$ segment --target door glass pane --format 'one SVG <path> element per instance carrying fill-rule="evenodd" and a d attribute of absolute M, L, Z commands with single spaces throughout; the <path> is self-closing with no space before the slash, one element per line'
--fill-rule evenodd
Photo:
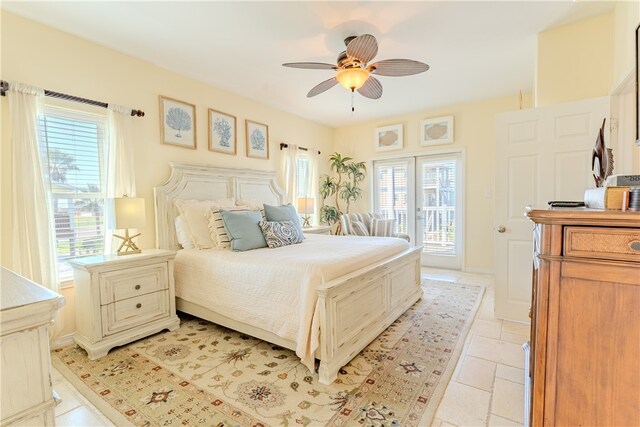
<path fill-rule="evenodd" d="M 396 232 L 401 233 L 408 233 L 407 210 L 407 183 L 408 167 L 406 163 L 404 164 L 392 164 L 376 165 L 377 192 L 376 197 L 376 213 L 380 213 L 387 219 L 396 219 Z"/>
<path fill-rule="evenodd" d="M 455 238 L 456 208 L 456 159 L 435 159 L 421 162 L 420 178 L 423 206 L 421 207 L 424 214 L 424 227 L 423 232 L 424 251 L 431 254 L 444 255 L 456 255 L 457 251 Z"/>

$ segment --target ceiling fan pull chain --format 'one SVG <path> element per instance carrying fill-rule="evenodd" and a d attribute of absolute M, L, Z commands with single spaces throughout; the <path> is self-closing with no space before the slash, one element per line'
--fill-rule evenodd
<path fill-rule="evenodd" d="M 352 92 L 351 101 L 351 108 L 352 114 L 354 113 L 355 109 L 354 107 L 355 99 L 354 89 L 352 89 L 351 92 Z"/>

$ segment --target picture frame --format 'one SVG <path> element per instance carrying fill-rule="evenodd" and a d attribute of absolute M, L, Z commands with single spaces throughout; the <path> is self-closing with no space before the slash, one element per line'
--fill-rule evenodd
<path fill-rule="evenodd" d="M 246 156 L 252 158 L 269 159 L 269 136 L 268 125 L 246 119 L 245 121 L 246 149 Z"/>
<path fill-rule="evenodd" d="M 446 144 L 454 143 L 454 125 L 453 116 L 445 116 L 436 118 L 427 119 L 420 121 L 420 143 L 422 146 Z"/>
<path fill-rule="evenodd" d="M 403 149 L 403 124 L 396 124 L 388 126 L 376 128 L 374 132 L 374 147 L 375 151 L 380 152 Z"/>
<path fill-rule="evenodd" d="M 237 121 L 236 116 L 209 108 L 208 111 L 208 147 L 209 151 L 218 152 L 231 155 L 236 155 L 237 151 Z"/>
<path fill-rule="evenodd" d="M 160 95 L 159 100 L 161 143 L 171 145 L 179 146 L 184 148 L 197 149 L 196 126 L 196 106 L 189 103 Z"/>

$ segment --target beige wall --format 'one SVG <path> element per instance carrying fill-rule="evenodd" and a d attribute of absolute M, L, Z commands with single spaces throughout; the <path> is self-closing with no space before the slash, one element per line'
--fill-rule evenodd
<path fill-rule="evenodd" d="M 369 122 L 336 129 L 334 149 L 344 155 L 352 156 L 356 161 L 366 161 L 382 157 L 386 154 L 395 156 L 399 154 L 416 155 L 423 155 L 446 149 L 464 148 L 466 157 L 465 180 L 465 269 L 473 271 L 492 271 L 494 266 L 493 242 L 494 202 L 493 198 L 495 157 L 495 113 L 516 110 L 520 107 L 518 95 L 455 105 L 427 111 L 423 111 L 382 121 Z M 419 125 L 421 120 L 446 115 L 454 115 L 454 144 L 424 147 L 419 146 Z M 403 124 L 404 146 L 402 150 L 379 153 L 374 151 L 373 138 L 375 128 L 399 123 Z M 352 211 L 366 211 L 372 209 L 369 205 L 369 179 L 364 184 L 364 197 L 353 207 Z M 531 106 L 531 98 L 528 94 L 524 99 L 524 108 Z"/>
<path fill-rule="evenodd" d="M 640 2 L 636 1 L 625 1 L 623 2 L 618 2 L 613 12 L 613 85 L 612 89 L 615 89 L 633 70 L 636 65 L 635 46 L 635 30 L 640 22 Z"/>
<path fill-rule="evenodd" d="M 539 33 L 538 38 L 534 103 L 538 107 L 608 95 L 611 88 L 613 72 L 612 65 L 613 61 L 614 19 L 613 12 L 588 19 Z"/>
<path fill-rule="evenodd" d="M 169 176 L 168 161 L 179 161 L 228 167 L 276 170 L 281 178 L 283 158 L 278 146 L 282 141 L 318 148 L 322 151 L 321 172 L 326 171 L 326 159 L 331 150 L 333 142 L 333 129 L 160 68 L 152 64 L 3 11 L 2 16 L 1 40 L 2 78 L 26 83 L 57 91 L 145 110 L 146 117 L 133 119 L 133 137 L 138 195 L 146 199 L 147 224 L 139 241 L 143 249 L 155 246 L 153 187 L 163 183 Z M 189 102 L 197 106 L 197 151 L 160 144 L 158 98 L 160 94 Z M 7 100 L 2 98 L 1 191 L 1 232 L 2 248 L 0 263 L 5 266 L 11 266 L 10 218 L 11 170 L 11 147 L 9 139 Z M 232 156 L 208 151 L 207 108 L 213 108 L 238 116 L 238 155 Z M 268 124 L 270 136 L 270 160 L 250 159 L 245 156 L 245 142 L 244 122 L 245 118 Z M 65 331 L 73 331 L 73 304 L 72 291 L 65 290 L 68 300 L 64 315 L 66 320 Z M 79 104 L 67 104 L 73 108 L 84 108 Z"/>

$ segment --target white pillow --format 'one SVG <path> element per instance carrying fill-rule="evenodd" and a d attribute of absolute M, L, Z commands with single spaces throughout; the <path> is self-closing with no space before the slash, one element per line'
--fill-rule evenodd
<path fill-rule="evenodd" d="M 234 199 L 219 199 L 217 200 L 177 200 L 175 204 L 187 226 L 188 233 L 197 249 L 207 249 L 215 247 L 216 243 L 211 238 L 208 227 L 208 222 L 205 214 L 213 207 L 234 207 L 235 203 Z"/>
<path fill-rule="evenodd" d="M 209 232 L 211 236 L 211 239 L 216 241 L 216 247 L 222 249 L 231 249 L 230 239 L 231 240 L 227 233 L 222 216 L 220 211 L 223 209 L 227 211 L 241 212 L 243 211 L 247 212 L 252 210 L 245 206 L 239 206 L 237 207 L 213 207 L 208 210 L 206 214 Z"/>
<path fill-rule="evenodd" d="M 264 204 L 264 203 L 256 199 L 240 199 L 236 201 L 236 205 L 239 206 L 243 206 L 247 207 L 252 210 L 263 210 Z"/>
<path fill-rule="evenodd" d="M 182 216 L 177 216 L 175 219 L 175 224 L 176 236 L 179 244 L 185 249 L 194 249 L 196 248 L 190 236 L 188 231 L 187 226 Z"/>

